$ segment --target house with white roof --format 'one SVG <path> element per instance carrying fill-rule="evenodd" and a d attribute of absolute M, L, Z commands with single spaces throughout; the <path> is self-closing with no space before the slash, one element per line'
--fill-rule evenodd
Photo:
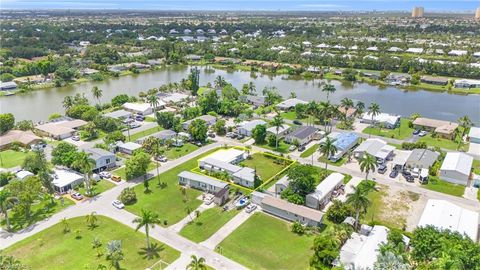
<path fill-rule="evenodd" d="M 340 187 L 343 183 L 344 175 L 336 172 L 331 174 L 323 180 L 316 187 L 314 192 L 307 195 L 306 198 L 306 206 L 312 208 L 317 209 L 321 209 L 327 205 L 331 198 L 334 191 Z"/>
<path fill-rule="evenodd" d="M 465 234 L 474 241 L 478 240 L 479 217 L 479 213 L 474 211 L 469 210 L 456 205 L 448 201 L 444 200 L 429 199 L 423 212 L 417 227 L 433 226 L 443 230 L 447 229 L 454 232 L 458 232 L 461 234 Z"/>
<path fill-rule="evenodd" d="M 83 175 L 77 172 L 72 170 L 62 169 L 54 169 L 52 175 L 53 179 L 52 183 L 54 187 L 55 191 L 61 194 L 66 193 L 71 190 L 73 189 L 82 183 L 83 183 L 84 179 Z"/>
<path fill-rule="evenodd" d="M 290 126 L 285 124 L 283 125 L 278 127 L 278 135 L 280 138 L 285 136 L 290 130 Z M 274 126 L 267 128 L 266 132 L 274 135 L 277 135 L 277 127 Z"/>
<path fill-rule="evenodd" d="M 388 160 L 393 156 L 393 152 L 396 148 L 390 145 L 389 145 L 383 140 L 376 138 L 371 138 L 364 141 L 354 150 L 354 154 L 355 158 L 360 159 L 367 153 L 377 158 L 377 160 L 383 163 Z"/>
<path fill-rule="evenodd" d="M 467 185 L 471 172 L 473 161 L 473 157 L 464 153 L 458 152 L 448 152 L 446 155 L 441 167 L 439 177 L 443 180 L 456 184 Z"/>
<path fill-rule="evenodd" d="M 210 126 L 216 123 L 217 118 L 215 116 L 209 115 L 204 115 L 197 117 L 193 119 L 186 121 L 182 123 L 182 128 L 187 131 L 192 121 L 200 119 L 206 122 L 207 126 Z"/>
<path fill-rule="evenodd" d="M 265 195 L 261 201 L 261 208 L 263 211 L 278 217 L 291 221 L 297 221 L 303 224 L 310 226 L 320 226 L 322 222 L 323 218 L 323 212 L 316 210 L 300 205 L 294 204 L 273 196 Z"/>
<path fill-rule="evenodd" d="M 471 143 L 475 143 L 480 144 L 480 127 L 470 127 L 470 131 L 469 132 L 468 137 Z"/>
<path fill-rule="evenodd" d="M 20 170 L 15 173 L 16 178 L 21 179 L 19 180 L 24 180 L 24 179 L 35 175 L 31 172 L 26 170 Z"/>
<path fill-rule="evenodd" d="M 460 56 L 467 55 L 468 53 L 468 51 L 464 50 L 450 50 L 452 51 L 448 52 L 448 55 L 453 56 Z"/>
<path fill-rule="evenodd" d="M 411 53 L 419 54 L 423 53 L 424 49 L 423 51 L 423 48 L 409 48 L 404 52 Z"/>
<path fill-rule="evenodd" d="M 248 137 L 252 136 L 253 129 L 257 126 L 260 125 L 265 125 L 267 124 L 265 121 L 257 119 L 255 119 L 253 120 L 244 122 L 240 124 L 237 128 L 237 132 L 239 135 L 248 136 Z"/>
<path fill-rule="evenodd" d="M 186 186 L 201 190 L 207 192 L 211 193 L 215 193 L 229 186 L 228 183 L 223 182 L 214 178 L 204 175 L 197 174 L 189 171 L 182 171 L 178 176 L 178 180 L 180 185 Z"/>
<path fill-rule="evenodd" d="M 133 113 L 140 114 L 145 116 L 153 113 L 153 108 L 150 104 L 146 103 L 132 103 L 128 102 L 122 105 L 122 106 L 124 109 Z M 158 109 L 159 109 L 164 107 L 166 103 L 160 100 L 159 99 Z"/>
<path fill-rule="evenodd" d="M 480 80 L 466 79 L 457 79 L 459 80 L 455 80 L 454 85 L 455 88 L 480 88 Z"/>
<path fill-rule="evenodd" d="M 124 143 L 120 142 L 121 143 L 117 144 L 118 151 L 127 154 L 131 155 L 135 152 L 133 151 L 140 149 L 142 146 L 140 144 L 133 142 L 128 142 Z"/>
<path fill-rule="evenodd" d="M 308 102 L 295 98 L 291 98 L 277 104 L 276 107 L 277 109 L 285 111 L 293 109 L 297 104 L 307 104 Z"/>
<path fill-rule="evenodd" d="M 399 115 L 391 115 L 386 113 L 382 113 L 375 115 L 372 119 L 372 114 L 368 112 L 367 112 L 363 114 L 361 119 L 359 120 L 363 123 L 374 124 L 379 124 L 383 125 L 383 127 L 387 128 L 392 129 L 396 128 L 400 123 L 400 120 L 401 116 Z"/>

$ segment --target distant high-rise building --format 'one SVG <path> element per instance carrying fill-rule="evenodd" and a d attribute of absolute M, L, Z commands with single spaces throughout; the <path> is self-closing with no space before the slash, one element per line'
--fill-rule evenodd
<path fill-rule="evenodd" d="M 479 6 L 476 10 L 475 17 L 477 20 L 480 20 L 480 8 Z"/>
<path fill-rule="evenodd" d="M 422 18 L 424 15 L 424 8 L 422 7 L 414 7 L 412 11 L 412 17 L 415 18 Z"/>

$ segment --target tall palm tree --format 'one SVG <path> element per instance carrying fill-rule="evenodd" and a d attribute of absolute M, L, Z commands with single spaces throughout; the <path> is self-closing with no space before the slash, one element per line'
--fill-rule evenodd
<path fill-rule="evenodd" d="M 94 228 L 96 227 L 96 223 L 98 220 L 97 215 L 95 211 L 92 212 L 88 215 L 86 217 L 86 221 L 89 227 L 93 229 Z"/>
<path fill-rule="evenodd" d="M 63 103 L 63 107 L 67 110 L 73 106 L 74 104 L 74 98 L 71 96 L 67 96 L 65 97 L 64 98 L 64 99 L 62 103 Z"/>
<path fill-rule="evenodd" d="M 374 118 L 378 115 L 380 114 L 380 107 L 377 103 L 373 102 L 368 108 L 368 112 L 371 116 L 371 120 L 373 127 L 374 125 Z M 369 137 L 371 136 L 369 133 Z"/>
<path fill-rule="evenodd" d="M 471 127 L 472 127 L 473 124 L 469 117 L 466 115 L 462 117 L 461 117 L 457 120 L 459 124 L 463 129 L 463 130 L 461 135 L 463 139 L 463 135 L 464 136 L 467 129 Z"/>
<path fill-rule="evenodd" d="M 77 169 L 84 174 L 84 181 L 87 195 L 90 195 L 91 193 L 90 176 L 92 175 L 92 171 L 94 167 L 95 162 L 91 157 L 90 159 L 90 154 L 89 154 L 84 151 L 82 151 L 77 154 L 72 164 L 72 167 Z"/>
<path fill-rule="evenodd" d="M 322 92 L 326 92 L 327 96 L 327 102 L 329 99 L 329 95 L 334 93 L 336 90 L 335 86 L 331 84 L 325 84 L 322 89 Z"/>
<path fill-rule="evenodd" d="M 149 229 L 154 227 L 156 224 L 160 224 L 161 221 L 158 215 L 150 211 L 142 209 L 141 212 L 141 217 L 135 218 L 132 223 L 138 223 L 136 230 L 137 231 L 143 227 L 145 228 L 147 250 L 150 250 L 151 246 L 150 245 L 149 233 Z"/>
<path fill-rule="evenodd" d="M 99 103 L 100 99 L 103 95 L 103 90 L 102 90 L 96 86 L 94 86 L 91 90 L 92 95 Z"/>
<path fill-rule="evenodd" d="M 153 109 L 155 111 L 157 111 L 157 107 L 158 107 L 160 103 L 159 104 L 159 99 L 157 95 L 151 95 L 147 97 L 147 100 L 149 104 Z"/>
<path fill-rule="evenodd" d="M 278 137 L 279 129 L 283 126 L 284 122 L 284 120 L 278 113 L 273 119 L 271 122 L 271 125 L 276 128 L 276 150 L 278 147 Z"/>
<path fill-rule="evenodd" d="M 358 186 L 357 187 L 353 187 L 353 193 L 351 193 L 347 194 L 347 198 L 346 202 L 350 204 L 354 207 L 356 213 L 355 220 L 355 225 L 358 226 L 360 213 L 366 211 L 366 210 L 371 203 L 367 196 L 368 192 L 365 190 Z"/>
<path fill-rule="evenodd" d="M 6 223 L 6 227 L 7 231 L 10 231 L 11 227 L 10 226 L 10 220 L 8 214 L 8 208 L 13 205 L 15 201 L 17 201 L 18 200 L 14 197 L 12 195 L 7 189 L 2 189 L 4 190 L 0 190 L 0 212 L 4 214 L 5 219 Z"/>
<path fill-rule="evenodd" d="M 327 136 L 324 142 L 320 143 L 319 151 L 321 152 L 326 159 L 325 164 L 325 169 L 327 169 L 328 163 L 327 161 L 329 157 L 335 154 L 337 150 L 337 148 L 334 143 L 335 140 L 333 140 L 329 137 Z"/>
<path fill-rule="evenodd" d="M 120 240 L 113 240 L 107 243 L 107 253 L 106 258 L 109 262 L 110 260 L 111 267 L 113 267 L 117 270 L 121 269 L 120 267 L 120 263 L 124 258 L 121 242 Z"/>
<path fill-rule="evenodd" d="M 192 255 L 191 258 L 192 259 L 190 263 L 191 264 L 188 264 L 186 269 L 189 270 L 206 270 L 207 268 L 206 263 L 205 265 L 205 260 L 203 257 L 199 257 L 199 258 L 194 255 Z"/>
<path fill-rule="evenodd" d="M 365 179 L 367 179 L 370 172 L 375 171 L 377 164 L 376 158 L 368 153 L 365 153 L 363 157 L 360 159 L 359 163 L 361 171 L 366 173 L 366 175 Z"/>
<path fill-rule="evenodd" d="M 215 78 L 214 83 L 216 88 L 222 88 L 226 85 L 226 81 L 224 77 L 220 75 Z"/>
<path fill-rule="evenodd" d="M 345 109 L 345 111 L 349 111 L 347 110 L 354 107 L 354 105 L 353 100 L 350 99 L 346 97 L 342 99 L 340 103 Z"/>
<path fill-rule="evenodd" d="M 363 113 L 365 109 L 365 104 L 363 102 L 359 101 L 358 101 L 355 106 L 356 110 L 356 114 L 359 115 L 363 114 Z"/>
<path fill-rule="evenodd" d="M 332 118 L 333 117 L 335 109 L 329 101 L 325 102 L 320 102 L 317 113 L 318 113 L 318 118 L 321 119 L 324 125 L 324 128 L 325 132 L 328 132 L 327 127 L 329 125 L 331 117 Z"/>
<path fill-rule="evenodd" d="M 307 112 L 309 116 L 312 120 L 312 127 L 314 124 L 314 116 L 317 112 L 318 110 L 318 106 L 316 102 L 314 101 L 312 101 L 308 103 L 307 108 Z"/>

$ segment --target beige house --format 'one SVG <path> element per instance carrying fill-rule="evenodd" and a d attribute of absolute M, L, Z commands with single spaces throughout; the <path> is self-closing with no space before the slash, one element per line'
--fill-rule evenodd
<path fill-rule="evenodd" d="M 56 122 L 51 122 L 44 124 L 36 126 L 35 129 L 41 134 L 52 138 L 57 140 L 61 140 L 73 136 L 79 129 L 81 127 L 87 124 L 87 122 L 83 120 L 77 119 L 72 120 L 64 120 Z"/>
<path fill-rule="evenodd" d="M 447 121 L 440 120 L 421 117 L 419 117 L 413 121 L 413 124 L 415 128 L 422 129 L 428 131 L 437 133 L 441 137 L 449 139 L 453 139 L 455 135 L 454 132 L 460 126 L 456 123 Z"/>
<path fill-rule="evenodd" d="M 12 143 L 16 142 L 25 147 L 29 146 L 41 141 L 42 139 L 36 135 L 31 131 L 11 130 L 1 136 L 0 137 L 0 149 L 6 149 L 10 147 Z"/>

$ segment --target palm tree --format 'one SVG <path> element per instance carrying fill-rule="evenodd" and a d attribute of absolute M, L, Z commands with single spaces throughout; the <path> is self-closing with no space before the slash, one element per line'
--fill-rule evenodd
<path fill-rule="evenodd" d="M 137 231 L 143 227 L 145 227 L 147 250 L 150 250 L 151 246 L 150 247 L 149 230 L 150 228 L 154 228 L 155 224 L 160 224 L 161 221 L 158 215 L 150 211 L 142 209 L 141 212 L 141 217 L 135 218 L 132 223 L 138 223 L 136 230 Z"/>
<path fill-rule="evenodd" d="M 226 85 L 226 81 L 223 76 L 220 75 L 215 78 L 214 83 L 216 88 L 222 88 Z"/>
<path fill-rule="evenodd" d="M 192 255 L 191 258 L 192 259 L 190 263 L 191 264 L 188 264 L 186 269 L 189 270 L 206 270 L 207 268 L 206 264 L 205 263 L 205 259 L 202 257 L 199 258 L 194 255 Z"/>
<path fill-rule="evenodd" d="M 157 108 L 159 104 L 159 99 L 157 95 L 151 95 L 147 97 L 147 100 L 149 104 L 153 109 L 155 111 L 157 111 Z"/>
<path fill-rule="evenodd" d="M 96 223 L 98 219 L 97 216 L 96 212 L 94 211 L 92 212 L 90 212 L 92 213 L 86 216 L 86 221 L 89 227 L 92 229 L 96 227 Z"/>
<path fill-rule="evenodd" d="M 379 115 L 380 113 L 380 108 L 378 104 L 376 103 L 372 103 L 368 108 L 368 112 L 371 116 L 371 121 L 373 126 L 374 124 L 374 120 L 375 116 Z M 369 133 L 369 137 L 371 136 Z"/>
<path fill-rule="evenodd" d="M 273 119 L 271 123 L 272 126 L 276 128 L 276 150 L 278 147 L 278 137 L 279 129 L 283 126 L 284 122 L 284 120 L 281 116 L 277 114 Z"/>
<path fill-rule="evenodd" d="M 348 98 L 343 98 L 340 103 L 343 108 L 344 106 L 346 113 L 348 110 L 349 109 L 354 107 L 354 105 L 353 100 L 352 100 Z"/>
<path fill-rule="evenodd" d="M 124 260 L 124 255 L 122 249 L 121 241 L 119 240 L 113 240 L 109 242 L 108 243 L 106 248 L 107 252 L 106 259 L 111 262 L 110 263 L 111 267 L 113 267 L 117 270 L 121 269 L 120 266 L 120 261 Z"/>
<path fill-rule="evenodd" d="M 63 102 L 63 107 L 68 110 L 70 108 L 74 105 L 74 100 L 72 96 L 66 96 L 63 101 L 62 104 Z"/>
<path fill-rule="evenodd" d="M 328 100 L 327 102 L 320 102 L 319 106 L 318 107 L 318 118 L 321 119 L 324 125 L 325 132 L 327 132 L 327 125 L 329 125 L 330 121 L 330 120 L 334 114 L 335 109 Z"/>
<path fill-rule="evenodd" d="M 90 154 L 89 154 L 84 151 L 82 151 L 77 154 L 72 164 L 72 167 L 77 169 L 84 174 L 84 181 L 87 195 L 91 195 L 91 193 L 90 176 L 92 175 L 92 171 L 94 167 L 95 162 L 94 160 L 90 158 Z"/>
<path fill-rule="evenodd" d="M 461 135 L 463 139 L 463 135 L 464 136 L 467 129 L 471 127 L 472 127 L 473 124 L 469 117 L 466 115 L 462 117 L 461 117 L 457 120 L 459 124 L 463 129 L 463 130 Z"/>
<path fill-rule="evenodd" d="M 292 91 L 291 93 L 290 91 L 290 98 L 297 98 L 297 94 L 296 93 Z"/>
<path fill-rule="evenodd" d="M 375 171 L 377 164 L 376 158 L 368 153 L 365 153 L 364 155 L 359 162 L 360 167 L 361 171 L 366 173 L 366 179 L 368 178 L 368 174 L 372 171 Z"/>
<path fill-rule="evenodd" d="M 356 114 L 359 115 L 363 114 L 363 113 L 365 109 L 365 104 L 363 102 L 359 101 L 358 101 L 355 106 L 356 110 Z"/>
<path fill-rule="evenodd" d="M 325 84 L 322 89 L 322 92 L 326 92 L 327 96 L 327 102 L 329 99 L 329 94 L 331 93 L 333 94 L 336 90 L 335 86 L 331 84 Z"/>
<path fill-rule="evenodd" d="M 101 97 L 103 96 L 103 90 L 102 90 L 96 86 L 94 86 L 91 90 L 92 96 L 99 102 Z"/>
<path fill-rule="evenodd" d="M 70 227 L 67 219 L 65 218 L 63 218 L 61 222 L 63 226 L 63 233 L 65 234 L 69 232 L 70 232 Z"/>
<path fill-rule="evenodd" d="M 312 120 L 312 127 L 314 124 L 314 115 L 317 113 L 318 109 L 317 103 L 314 101 L 312 101 L 308 103 L 307 108 L 307 112 L 309 116 Z"/>
<path fill-rule="evenodd" d="M 356 226 L 358 226 L 360 212 L 364 212 L 368 207 L 371 203 L 367 196 L 368 192 L 364 189 L 360 188 L 362 187 L 356 186 L 358 187 L 353 187 L 353 193 L 351 193 L 347 194 L 347 198 L 346 202 L 352 205 L 354 208 L 356 212 L 355 223 Z"/>
<path fill-rule="evenodd" d="M 333 140 L 329 137 L 327 136 L 324 142 L 320 143 L 319 151 L 322 153 L 326 160 L 325 161 L 325 169 L 327 169 L 328 163 L 328 158 L 336 153 L 337 149 L 336 145 L 334 143 L 335 140 Z"/>
<path fill-rule="evenodd" d="M 5 219 L 6 223 L 6 227 L 7 231 L 10 231 L 10 222 L 8 214 L 8 208 L 13 205 L 13 204 L 17 199 L 11 195 L 10 191 L 6 190 L 8 189 L 2 189 L 4 190 L 0 190 L 0 212 L 4 214 Z"/>

